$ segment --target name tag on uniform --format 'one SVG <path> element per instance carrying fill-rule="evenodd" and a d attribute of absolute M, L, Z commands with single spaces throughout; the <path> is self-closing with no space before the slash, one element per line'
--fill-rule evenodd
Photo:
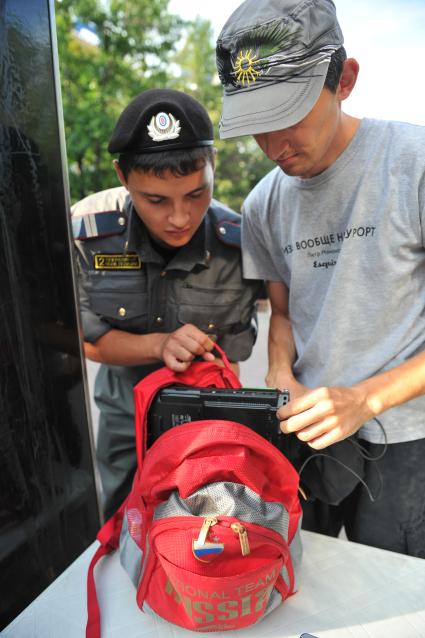
<path fill-rule="evenodd" d="M 139 255 L 135 254 L 96 254 L 94 257 L 94 265 L 96 270 L 132 270 L 141 269 L 142 263 Z"/>

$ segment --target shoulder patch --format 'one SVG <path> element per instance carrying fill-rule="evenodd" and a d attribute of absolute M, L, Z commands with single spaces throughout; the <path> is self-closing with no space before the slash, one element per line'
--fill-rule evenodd
<path fill-rule="evenodd" d="M 215 230 L 215 233 L 222 243 L 239 248 L 241 247 L 241 215 L 224 206 L 215 200 L 213 200 L 208 212 Z"/>
<path fill-rule="evenodd" d="M 72 218 L 72 226 L 74 239 L 83 241 L 88 239 L 101 238 L 114 235 L 122 234 L 127 228 L 127 218 L 122 211 L 104 211 L 80 215 L 74 215 Z"/>
<path fill-rule="evenodd" d="M 218 237 L 222 243 L 239 248 L 241 247 L 241 228 L 240 223 L 235 222 L 226 220 L 223 220 L 215 224 L 215 231 Z"/>

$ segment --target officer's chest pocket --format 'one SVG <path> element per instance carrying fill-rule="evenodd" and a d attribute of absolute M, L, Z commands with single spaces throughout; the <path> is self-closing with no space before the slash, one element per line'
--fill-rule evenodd
<path fill-rule="evenodd" d="M 186 289 L 181 298 L 178 313 L 178 320 L 180 324 L 185 324 L 190 323 L 196 326 L 201 330 L 207 333 L 212 333 L 218 335 L 232 331 L 240 322 L 240 292 L 238 289 L 220 288 L 210 288 L 196 287 L 192 286 L 190 289 Z"/>
<path fill-rule="evenodd" d="M 144 333 L 148 328 L 148 295 L 146 289 L 146 281 L 143 277 L 118 275 L 113 277 L 94 279 L 90 294 L 90 303 L 93 311 L 112 326 L 122 330 L 140 334 Z"/>

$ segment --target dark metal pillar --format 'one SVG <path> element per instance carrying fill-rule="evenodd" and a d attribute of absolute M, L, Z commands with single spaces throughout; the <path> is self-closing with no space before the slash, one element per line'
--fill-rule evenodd
<path fill-rule="evenodd" d="M 7 624 L 93 541 L 99 525 L 99 519 L 93 470 L 84 364 L 82 360 L 69 228 L 66 166 L 52 2 L 48 0 L 0 0 L 0 589 L 1 593 L 0 628 Z"/>

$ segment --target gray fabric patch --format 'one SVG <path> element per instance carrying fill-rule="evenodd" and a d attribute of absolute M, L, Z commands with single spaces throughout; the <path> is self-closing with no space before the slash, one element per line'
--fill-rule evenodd
<path fill-rule="evenodd" d="M 281 595 L 278 590 L 274 587 L 270 595 L 266 608 L 262 617 L 258 619 L 258 621 L 254 624 L 258 624 L 261 620 L 275 609 L 282 603 L 282 599 Z"/>
<path fill-rule="evenodd" d="M 288 513 L 280 503 L 266 502 L 262 499 L 252 490 L 244 485 L 228 482 L 218 482 L 207 485 L 196 491 L 186 499 L 182 499 L 177 490 L 173 491 L 168 500 L 157 507 L 154 514 L 154 520 L 174 516 L 231 516 L 246 522 L 264 526 L 273 530 L 279 534 L 287 541 L 289 520 Z"/>
<path fill-rule="evenodd" d="M 298 588 L 298 580 L 297 576 L 299 569 L 301 565 L 303 550 L 300 533 L 301 527 L 302 518 L 301 516 L 298 526 L 298 528 L 289 547 L 293 567 L 294 575 L 294 590 L 296 591 Z"/>

